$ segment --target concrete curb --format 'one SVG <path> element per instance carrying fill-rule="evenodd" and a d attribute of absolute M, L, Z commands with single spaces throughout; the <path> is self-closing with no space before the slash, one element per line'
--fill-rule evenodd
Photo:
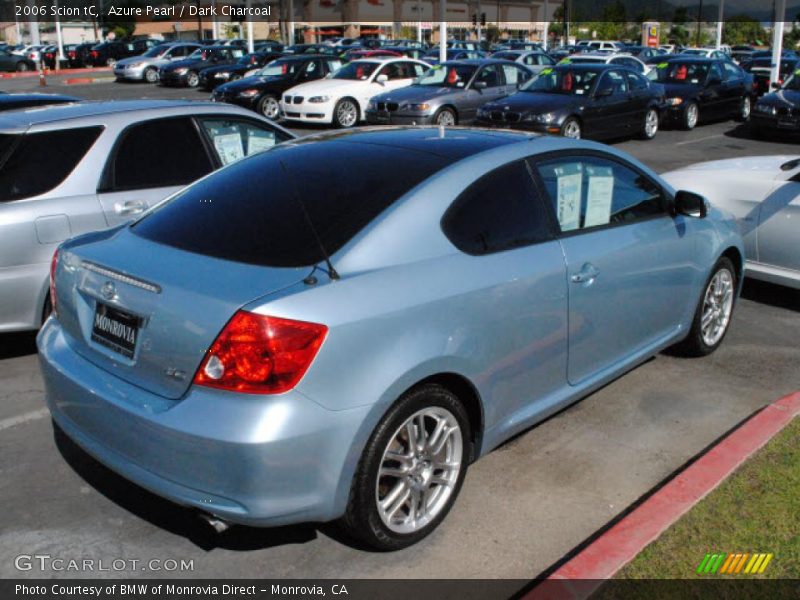
<path fill-rule="evenodd" d="M 525 600 L 568 599 L 582 599 L 589 596 L 611 577 L 710 492 L 800 413 L 800 392 L 796 392 L 769 404 L 720 441 L 654 493 L 635 509 L 611 527 L 524 596 Z"/>
<path fill-rule="evenodd" d="M 45 70 L 45 76 L 48 77 L 77 74 L 111 72 L 113 70 L 109 67 L 92 67 L 94 68 L 64 69 L 57 72 L 53 70 Z M 30 78 L 31 77 L 39 77 L 39 70 L 33 70 L 20 73 L 16 72 L 12 73 L 0 73 L 0 79 Z"/>
<path fill-rule="evenodd" d="M 92 84 L 112 82 L 117 78 L 114 77 L 80 77 L 76 78 L 69 78 L 60 83 L 64 85 L 79 85 Z"/>

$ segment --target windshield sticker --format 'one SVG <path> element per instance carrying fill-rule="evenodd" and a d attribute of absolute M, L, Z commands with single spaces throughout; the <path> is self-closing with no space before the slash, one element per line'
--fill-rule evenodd
<path fill-rule="evenodd" d="M 568 58 L 563 58 L 558 64 L 562 65 L 566 65 L 571 64 L 572 61 Z"/>
<path fill-rule="evenodd" d="M 607 225 L 610 221 L 614 182 L 612 167 L 586 167 L 589 175 L 586 212 L 584 222 L 584 227 Z"/>
<path fill-rule="evenodd" d="M 272 132 L 252 129 L 248 129 L 248 156 L 260 152 L 270 149 L 275 145 L 275 137 Z"/>
<path fill-rule="evenodd" d="M 548 75 L 552 73 L 554 69 L 550 68 L 545 68 L 539 73 L 542 75 Z"/>
<path fill-rule="evenodd" d="M 556 168 L 557 184 L 557 217 L 562 231 L 571 231 L 579 228 L 582 187 L 582 172 L 580 163 Z"/>
<path fill-rule="evenodd" d="M 432 70 L 441 70 L 442 68 L 442 66 L 438 64 L 432 67 Z"/>
<path fill-rule="evenodd" d="M 660 62 L 657 66 L 657 69 L 663 70 L 669 67 L 669 63 L 665 62 L 661 63 Z"/>

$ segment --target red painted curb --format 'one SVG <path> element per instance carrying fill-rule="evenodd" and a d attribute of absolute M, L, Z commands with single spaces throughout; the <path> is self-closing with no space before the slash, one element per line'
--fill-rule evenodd
<path fill-rule="evenodd" d="M 60 83 L 64 85 L 81 85 L 86 84 L 105 83 L 110 81 L 115 78 L 107 77 L 94 78 L 90 77 L 80 77 L 76 78 L 69 78 Z"/>
<path fill-rule="evenodd" d="M 611 577 L 671 525 L 716 487 L 749 457 L 762 447 L 800 412 L 800 392 L 795 392 L 768 405 L 723 439 L 570 560 L 560 567 L 525 596 L 525 600 L 533 600 L 585 598 L 602 585 L 603 580 Z"/>
<path fill-rule="evenodd" d="M 45 71 L 45 76 L 50 77 L 77 74 L 110 72 L 113 70 L 109 67 L 93 67 L 91 68 L 63 69 L 57 72 L 49 69 Z M 6 79 L 37 77 L 40 75 L 38 70 L 29 71 L 20 73 L 0 73 L 0 78 Z"/>

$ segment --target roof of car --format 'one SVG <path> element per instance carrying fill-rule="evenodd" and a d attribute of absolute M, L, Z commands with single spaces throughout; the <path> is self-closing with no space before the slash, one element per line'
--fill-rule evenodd
<path fill-rule="evenodd" d="M 701 63 L 706 62 L 715 62 L 719 59 L 713 57 L 709 57 L 701 55 L 689 54 L 679 54 L 675 55 L 667 55 L 663 57 L 663 62 L 670 62 L 674 61 L 687 62 L 697 62 Z"/>
<path fill-rule="evenodd" d="M 490 64 L 516 64 L 516 66 L 521 66 L 517 63 L 514 63 L 506 59 L 498 58 L 478 58 L 476 59 L 455 59 L 446 61 L 444 64 L 451 65 L 467 65 L 478 66 Z"/>
<path fill-rule="evenodd" d="M 454 161 L 501 146 L 526 141 L 540 137 L 538 134 L 503 130 L 466 128 L 410 127 L 366 127 L 345 132 L 339 131 L 328 131 L 306 136 L 287 144 L 343 142 L 367 146 L 374 145 L 424 152 Z"/>
<path fill-rule="evenodd" d="M 608 70 L 618 68 L 621 66 L 598 61 L 593 61 L 584 63 L 576 63 L 572 62 L 566 63 L 560 63 L 551 68 L 563 69 L 568 68 L 582 70 Z"/>
<path fill-rule="evenodd" d="M 192 109 L 211 109 L 222 112 L 226 111 L 233 106 L 222 103 L 201 102 L 184 100 L 116 100 L 114 101 L 89 101 L 71 104 L 55 105 L 48 105 L 46 109 L 36 108 L 7 112 L 0 116 L 0 131 L 23 131 L 32 126 L 89 118 L 106 117 L 134 112 L 163 112 L 166 117 L 173 113 L 184 114 Z"/>

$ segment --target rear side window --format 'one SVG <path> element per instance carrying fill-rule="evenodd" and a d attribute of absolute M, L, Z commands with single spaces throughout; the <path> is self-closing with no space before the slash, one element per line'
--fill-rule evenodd
<path fill-rule="evenodd" d="M 201 123 L 209 137 L 222 165 L 226 165 L 253 154 L 267 150 L 276 144 L 287 139 L 285 135 L 267 127 L 237 120 L 202 118 Z"/>
<path fill-rule="evenodd" d="M 458 249 L 470 255 L 490 254 L 546 240 L 551 237 L 543 202 L 524 161 L 519 161 L 500 168 L 482 177 L 461 194 L 448 209 L 442 220 L 442 227 L 445 234 Z"/>
<path fill-rule="evenodd" d="M 328 254 L 333 254 L 404 194 L 443 167 L 447 162 L 436 155 L 397 147 L 336 141 L 312 143 L 291 143 L 234 163 L 206 179 L 202 184 L 190 187 L 132 226 L 133 232 L 147 239 L 191 252 L 237 262 L 276 267 L 296 267 L 314 265 L 324 258 L 303 211 L 303 204 Z M 402 175 L 398 176 L 397 165 L 402 165 Z M 289 177 L 283 170 L 281 163 L 285 164 Z"/>
<path fill-rule="evenodd" d="M 188 118 L 149 120 L 130 127 L 121 135 L 116 151 L 112 154 L 101 191 L 119 191 L 185 185 L 213 171 L 212 162 L 194 125 Z"/>
<path fill-rule="evenodd" d="M 46 193 L 61 184 L 77 166 L 100 135 L 104 128 L 98 127 L 77 128 L 20 135 L 0 135 L 0 201 L 8 201 L 35 196 Z"/>

